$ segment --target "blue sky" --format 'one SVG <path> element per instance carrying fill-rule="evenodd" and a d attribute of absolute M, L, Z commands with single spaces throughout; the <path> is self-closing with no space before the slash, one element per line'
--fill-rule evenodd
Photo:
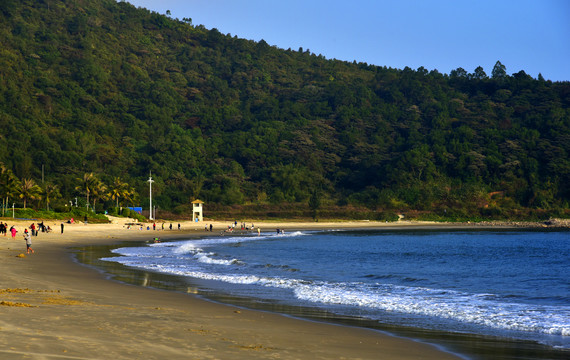
<path fill-rule="evenodd" d="M 300 47 L 330 59 L 353 61 L 401 69 L 407 66 L 415 70 L 422 66 L 430 71 L 434 69 L 446 74 L 460 66 L 469 72 L 481 65 L 489 76 L 497 59 L 506 66 L 508 75 L 523 70 L 535 79 L 540 72 L 546 79 L 556 81 L 570 81 L 570 0 L 424 0 L 303 0 L 127 0 L 131 4 L 164 14 L 170 9 L 172 18 L 191 18 L 194 25 L 203 25 L 209 29 L 216 28 L 222 33 L 258 41 L 263 39 L 269 44 L 285 49 L 290 48 L 296 50 Z"/>

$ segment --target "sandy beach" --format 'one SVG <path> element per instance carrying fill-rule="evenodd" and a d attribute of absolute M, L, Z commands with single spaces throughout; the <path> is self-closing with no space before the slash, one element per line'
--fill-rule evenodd
<path fill-rule="evenodd" d="M 372 330 L 307 321 L 265 312 L 249 310 L 213 303 L 191 295 L 129 285 L 110 280 L 97 270 L 75 263 L 71 253 L 73 247 L 131 241 L 149 240 L 156 236 L 164 239 L 204 234 L 204 223 L 181 223 L 182 230 L 154 231 L 127 229 L 124 223 L 129 220 L 117 220 L 112 224 L 65 224 L 64 234 L 60 230 L 60 222 L 44 221 L 55 230 L 32 238 L 35 253 L 27 255 L 23 231 L 32 221 L 7 221 L 9 226 L 15 224 L 19 232 L 14 241 L 10 235 L 0 237 L 0 272 L 0 358 L 5 359 L 251 359 L 455 359 L 453 355 L 445 353 L 431 345 L 386 335 Z M 388 226 L 387 224 L 367 222 L 329 223 L 271 223 L 254 224 L 264 229 L 353 228 Z M 214 232 L 228 227 L 228 222 L 214 222 Z M 402 222 L 392 226 L 427 226 L 428 224 Z M 161 229 L 162 223 L 157 223 L 157 229 Z"/>

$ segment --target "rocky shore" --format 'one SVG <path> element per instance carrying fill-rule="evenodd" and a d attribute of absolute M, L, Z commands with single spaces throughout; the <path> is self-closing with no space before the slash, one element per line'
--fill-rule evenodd
<path fill-rule="evenodd" d="M 474 223 L 468 222 L 464 225 L 480 226 L 485 227 L 506 227 L 529 228 L 570 228 L 570 219 L 550 219 L 542 222 L 520 221 L 486 221 Z"/>

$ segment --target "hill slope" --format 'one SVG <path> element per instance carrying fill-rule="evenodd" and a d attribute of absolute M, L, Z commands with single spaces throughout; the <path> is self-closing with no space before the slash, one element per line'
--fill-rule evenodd
<path fill-rule="evenodd" d="M 305 51 L 284 50 L 209 30 L 112 0 L 4 0 L 0 13 L 0 126 L 3 130 L 0 145 L 0 160 L 20 178 L 41 179 L 42 164 L 48 181 L 59 185 L 65 198 L 76 194 L 77 179 L 92 171 L 108 184 L 117 176 L 136 186 L 140 194 L 146 194 L 148 173 L 152 171 L 157 205 L 168 210 L 197 197 L 214 203 L 237 204 L 248 202 L 306 202 L 317 189 L 324 201 L 365 205 L 374 208 L 412 208 L 430 210 L 532 207 L 566 209 L 570 198 L 570 84 L 533 79 L 522 71 L 510 76 L 499 62 L 489 78 L 480 67 L 472 75 L 460 68 L 447 75 L 423 69 L 394 69 L 330 60 Z"/>

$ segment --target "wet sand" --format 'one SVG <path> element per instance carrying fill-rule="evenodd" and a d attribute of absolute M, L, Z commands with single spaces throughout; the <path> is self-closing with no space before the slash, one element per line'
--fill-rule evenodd
<path fill-rule="evenodd" d="M 9 235 L 0 239 L 0 358 L 7 359 L 268 359 L 456 359 L 454 355 L 443 352 L 430 345 L 387 335 L 372 330 L 307 321 L 270 313 L 245 309 L 214 303 L 191 295 L 129 285 L 109 280 L 100 271 L 75 263 L 71 254 L 71 248 L 89 245 L 99 245 L 130 241 L 151 240 L 155 235 L 165 239 L 193 235 L 204 235 L 204 223 L 182 223 L 182 231 L 168 231 L 127 230 L 122 222 L 105 225 L 66 224 L 64 234 L 60 233 L 60 222 L 46 221 L 55 231 L 32 238 L 34 254 L 24 255 L 26 246 L 22 235 L 24 226 L 29 226 L 30 221 L 16 223 L 19 232 L 14 241 Z M 262 223 L 255 224 L 265 230 L 278 228 L 295 229 L 385 227 L 384 223 L 357 222 L 353 223 Z M 228 223 L 215 222 L 214 232 L 227 227 Z M 427 226 L 419 223 L 400 223 L 392 226 Z M 7 220 L 9 226 L 15 223 Z M 158 230 L 162 223 L 157 223 Z"/>

